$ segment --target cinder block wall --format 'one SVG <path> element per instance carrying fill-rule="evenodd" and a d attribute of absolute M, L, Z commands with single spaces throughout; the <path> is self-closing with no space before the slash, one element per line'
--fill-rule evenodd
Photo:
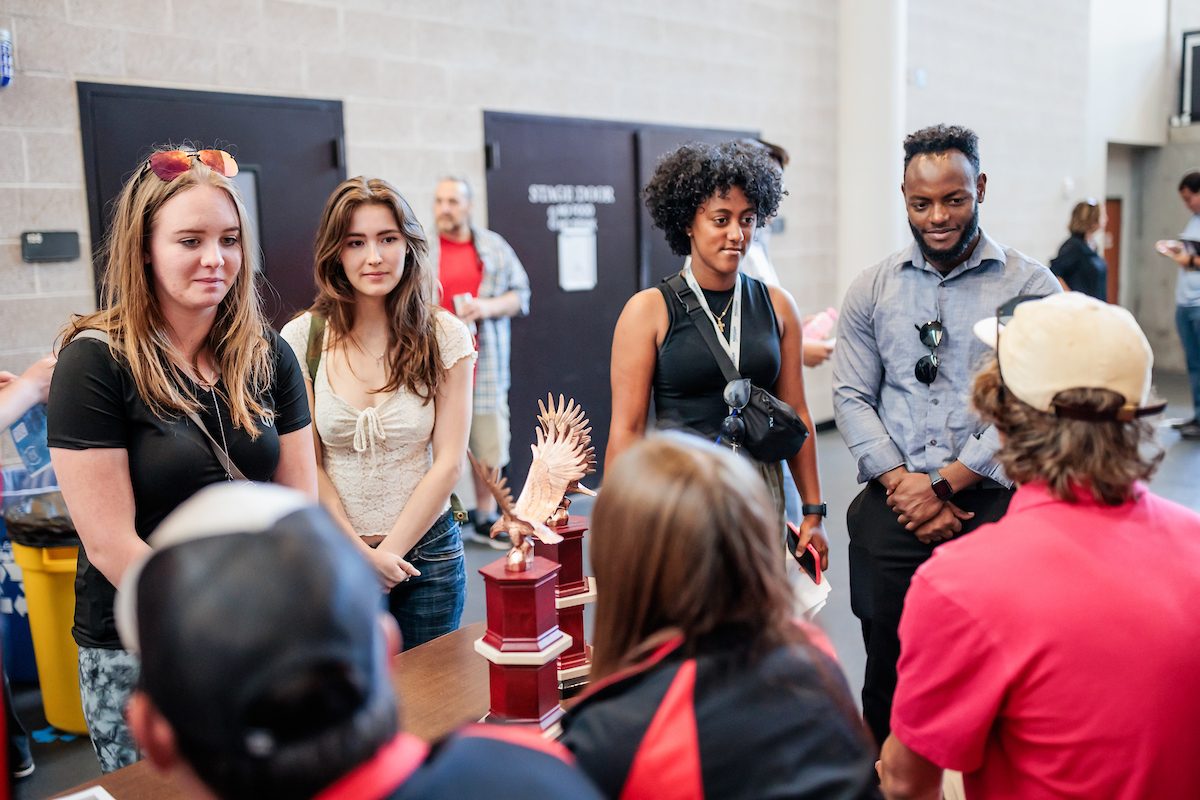
<path fill-rule="evenodd" d="M 790 228 L 775 240 L 789 263 L 781 265 L 793 291 L 813 305 L 835 302 L 821 276 L 831 270 L 834 121 L 836 8 L 821 0 L 743 3 L 733 10 L 720 3 L 675 0 L 653 3 L 570 0 L 296 0 L 209 0 L 199 5 L 178 0 L 6 0 L 0 6 L 0 24 L 13 32 L 17 69 L 14 84 L 0 92 L 0 369 L 18 369 L 48 348 L 68 313 L 92 310 L 91 264 L 87 261 L 36 267 L 19 262 L 18 232 L 44 228 L 78 230 L 89 249 L 75 80 L 343 99 L 349 171 L 387 176 L 406 194 L 424 221 L 429 219 L 435 178 L 450 171 L 483 182 L 482 109 L 708 126 L 758 128 L 797 156 L 788 177 L 793 192 L 783 208 Z"/>

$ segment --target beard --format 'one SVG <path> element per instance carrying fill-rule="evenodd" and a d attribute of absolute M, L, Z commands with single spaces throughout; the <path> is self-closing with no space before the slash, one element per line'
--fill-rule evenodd
<path fill-rule="evenodd" d="M 909 227 L 922 253 L 926 260 L 935 264 L 943 264 L 956 265 L 961 262 L 972 246 L 979 230 L 979 206 L 976 202 L 972 215 L 963 230 L 958 240 L 947 248 L 937 249 L 928 244 L 923 235 L 910 221 Z"/>

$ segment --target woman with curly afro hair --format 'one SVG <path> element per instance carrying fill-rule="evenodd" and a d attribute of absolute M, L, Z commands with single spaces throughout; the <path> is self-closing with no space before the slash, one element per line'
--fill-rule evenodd
<path fill-rule="evenodd" d="M 740 273 L 740 267 L 755 234 L 777 210 L 783 193 L 780 171 L 765 149 L 737 141 L 718 145 L 691 143 L 678 148 L 661 160 L 644 193 L 654 225 L 662 229 L 674 254 L 691 259 L 680 274 L 705 307 L 706 315 L 740 374 L 792 406 L 812 431 L 802 375 L 802 332 L 796 303 L 788 292 Z M 723 399 L 726 378 L 676 293 L 665 282 L 631 297 L 619 318 L 614 333 L 611 364 L 612 414 L 606 457 L 607 464 L 644 435 L 652 392 L 657 428 L 684 429 L 715 442 L 729 410 Z M 807 513 L 802 520 L 799 553 L 811 540 L 826 566 L 828 547 L 822 526 L 824 516 L 814 436 L 787 460 Z M 782 464 L 755 462 L 770 491 L 782 541 L 785 526 Z"/>

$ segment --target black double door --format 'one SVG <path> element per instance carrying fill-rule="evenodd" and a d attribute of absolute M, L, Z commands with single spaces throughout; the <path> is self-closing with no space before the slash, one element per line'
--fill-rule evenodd
<path fill-rule="evenodd" d="M 264 306 L 277 328 L 313 300 L 312 246 L 324 202 L 335 186 L 344 178 L 342 102 L 86 83 L 77 84 L 92 241 L 97 252 L 107 230 L 112 204 L 126 179 L 156 145 L 175 143 L 227 149 L 237 158 L 241 172 L 237 179 L 258 233 L 263 254 Z M 103 261 L 97 257 L 94 262 L 97 290 L 103 280 Z"/>
<path fill-rule="evenodd" d="M 682 259 L 671 254 L 660 231 L 651 227 L 640 193 L 662 155 L 688 141 L 717 142 L 748 135 L 744 132 L 643 125 L 628 122 L 584 120 L 484 112 L 487 161 L 488 225 L 511 243 L 529 275 L 532 292 L 531 315 L 513 322 L 510 405 L 512 418 L 510 481 L 518 492 L 530 465 L 538 401 L 550 394 L 574 397 L 590 416 L 599 466 L 602 470 L 611 412 L 610 369 L 612 334 L 621 309 L 632 295 L 680 267 Z M 560 275 L 560 260 L 575 257 L 588 249 L 587 230 L 594 232 L 595 287 L 588 289 L 563 288 L 580 285 L 573 274 Z M 564 242 L 565 234 L 580 233 L 584 240 Z M 599 474 L 584 483 L 596 484 Z"/>

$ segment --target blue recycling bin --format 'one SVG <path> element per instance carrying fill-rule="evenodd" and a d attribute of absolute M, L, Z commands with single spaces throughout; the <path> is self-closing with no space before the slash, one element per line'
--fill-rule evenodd
<path fill-rule="evenodd" d="M 21 567 L 15 561 L 2 514 L 0 514 L 0 625 L 4 634 L 0 639 L 5 669 L 11 681 L 17 683 L 38 683 L 38 678 Z M 3 469 L 4 506 L 7 507 L 30 495 L 48 491 L 44 483 L 54 484 L 54 477 L 51 470 L 45 470 L 31 478 L 23 467 Z"/>

